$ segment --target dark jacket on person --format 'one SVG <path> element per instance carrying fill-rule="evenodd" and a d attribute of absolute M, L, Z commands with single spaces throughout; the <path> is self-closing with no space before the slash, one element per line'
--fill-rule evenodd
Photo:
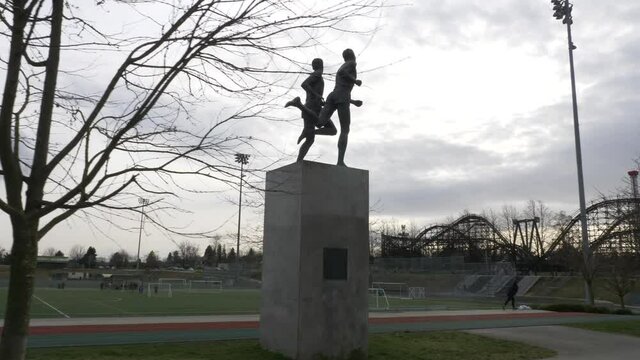
<path fill-rule="evenodd" d="M 507 295 L 508 297 L 512 297 L 516 295 L 519 289 L 517 283 L 518 282 L 514 282 L 508 291 Z"/>

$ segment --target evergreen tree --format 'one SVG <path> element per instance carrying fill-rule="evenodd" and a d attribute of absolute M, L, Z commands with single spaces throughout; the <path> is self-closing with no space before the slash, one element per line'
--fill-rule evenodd
<path fill-rule="evenodd" d="M 160 261 L 156 254 L 152 250 L 147 256 L 145 262 L 145 267 L 149 269 L 155 269 L 160 267 Z"/>
<path fill-rule="evenodd" d="M 117 268 L 125 268 L 127 267 L 129 263 L 128 254 L 125 253 L 127 252 L 122 251 L 120 252 L 115 252 L 111 257 L 109 262 L 110 266 Z"/>
<path fill-rule="evenodd" d="M 94 268 L 96 267 L 97 259 L 97 252 L 95 248 L 93 247 L 89 247 L 84 255 L 80 260 L 79 263 L 85 267 L 86 268 Z"/>
<path fill-rule="evenodd" d="M 215 263 L 215 251 L 210 244 L 205 250 L 203 258 L 204 265 L 211 266 Z"/>
<path fill-rule="evenodd" d="M 173 264 L 175 265 L 179 265 L 184 267 L 182 263 L 182 259 L 179 252 L 176 250 L 177 251 L 173 251 L 172 256 L 173 260 Z"/>
<path fill-rule="evenodd" d="M 246 255 L 241 257 L 246 263 L 252 263 L 256 261 L 256 253 L 254 249 L 252 248 L 250 248 Z"/>
<path fill-rule="evenodd" d="M 222 252 L 222 245 L 220 244 L 217 245 L 216 258 L 216 266 L 217 266 L 221 263 L 223 259 L 222 258 L 223 253 Z"/>

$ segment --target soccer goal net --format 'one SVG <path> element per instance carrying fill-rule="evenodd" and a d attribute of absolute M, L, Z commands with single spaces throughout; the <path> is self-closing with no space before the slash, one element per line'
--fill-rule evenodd
<path fill-rule="evenodd" d="M 182 288 L 183 289 L 187 288 L 188 284 L 186 279 L 182 278 L 159 278 L 157 283 L 170 284 L 171 284 L 174 290 Z"/>
<path fill-rule="evenodd" d="M 408 287 L 406 283 L 396 282 L 372 282 L 372 288 L 379 288 L 384 290 L 386 295 L 390 297 L 397 298 L 408 298 L 409 294 Z"/>
<path fill-rule="evenodd" d="M 426 292 L 426 288 L 424 287 L 409 287 L 409 298 L 412 299 L 424 299 L 427 297 Z"/>
<path fill-rule="evenodd" d="M 218 292 L 222 290 L 222 281 L 216 280 L 190 280 L 188 288 L 189 292 Z"/>
<path fill-rule="evenodd" d="M 385 290 L 382 288 L 368 288 L 369 308 L 372 309 L 389 309 L 389 302 Z"/>
<path fill-rule="evenodd" d="M 159 283 L 148 283 L 147 290 L 147 295 L 148 297 L 157 296 L 168 297 L 172 297 L 172 285 L 169 283 L 163 283 L 157 282 Z"/>

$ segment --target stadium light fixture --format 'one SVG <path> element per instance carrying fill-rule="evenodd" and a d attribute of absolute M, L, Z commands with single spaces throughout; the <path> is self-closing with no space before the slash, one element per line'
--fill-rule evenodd
<path fill-rule="evenodd" d="M 141 237 L 143 228 L 144 216 L 144 207 L 149 204 L 149 200 L 144 198 L 139 198 L 138 201 L 141 206 L 141 216 L 139 234 L 139 238 L 137 252 L 136 270 L 139 269 L 140 261 L 141 263 L 140 257 Z"/>
<path fill-rule="evenodd" d="M 240 169 L 239 192 L 239 198 L 238 207 L 239 205 L 238 218 L 237 240 L 236 249 L 236 282 L 239 278 L 240 266 L 239 264 L 240 254 L 239 248 L 240 244 L 240 239 L 241 213 L 242 195 L 243 181 L 243 177 L 244 165 L 247 165 L 249 160 L 250 155 L 239 153 L 235 153 L 235 162 L 240 164 L 241 168 Z"/>
<path fill-rule="evenodd" d="M 591 253 L 588 238 L 586 207 L 582 163 L 581 145 L 579 127 L 574 65 L 573 52 L 576 48 L 572 40 L 571 26 L 573 22 L 572 14 L 573 4 L 565 0 L 551 0 L 554 12 L 553 16 L 567 26 L 568 48 L 569 52 L 570 72 L 572 92 L 574 131 L 579 192 L 580 212 L 581 230 L 583 257 L 585 271 L 591 272 Z M 585 302 L 592 305 L 592 298 L 591 289 L 585 281 Z"/>

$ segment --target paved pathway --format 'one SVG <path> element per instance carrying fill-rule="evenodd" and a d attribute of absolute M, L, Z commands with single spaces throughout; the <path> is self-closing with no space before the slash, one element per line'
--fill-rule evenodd
<path fill-rule="evenodd" d="M 34 319 L 31 323 L 29 347 L 77 346 L 196 341 L 257 338 L 259 334 L 259 315 L 220 315 L 214 316 L 131 317 L 115 318 L 90 318 Z M 557 313 L 541 311 L 512 311 L 476 310 L 474 311 L 431 311 L 409 312 L 371 312 L 369 321 L 371 333 L 402 331 L 422 331 L 509 328 L 513 327 L 554 325 L 581 322 L 591 322 L 626 318 L 622 316 L 575 313 Z"/>
<path fill-rule="evenodd" d="M 549 360 L 594 360 L 617 359 L 640 359 L 640 338 L 630 336 L 599 332 L 560 326 L 538 326 L 536 327 L 502 328 L 496 329 L 481 329 L 467 331 L 471 333 L 526 343 L 550 349 L 557 351 L 558 355 Z"/>

